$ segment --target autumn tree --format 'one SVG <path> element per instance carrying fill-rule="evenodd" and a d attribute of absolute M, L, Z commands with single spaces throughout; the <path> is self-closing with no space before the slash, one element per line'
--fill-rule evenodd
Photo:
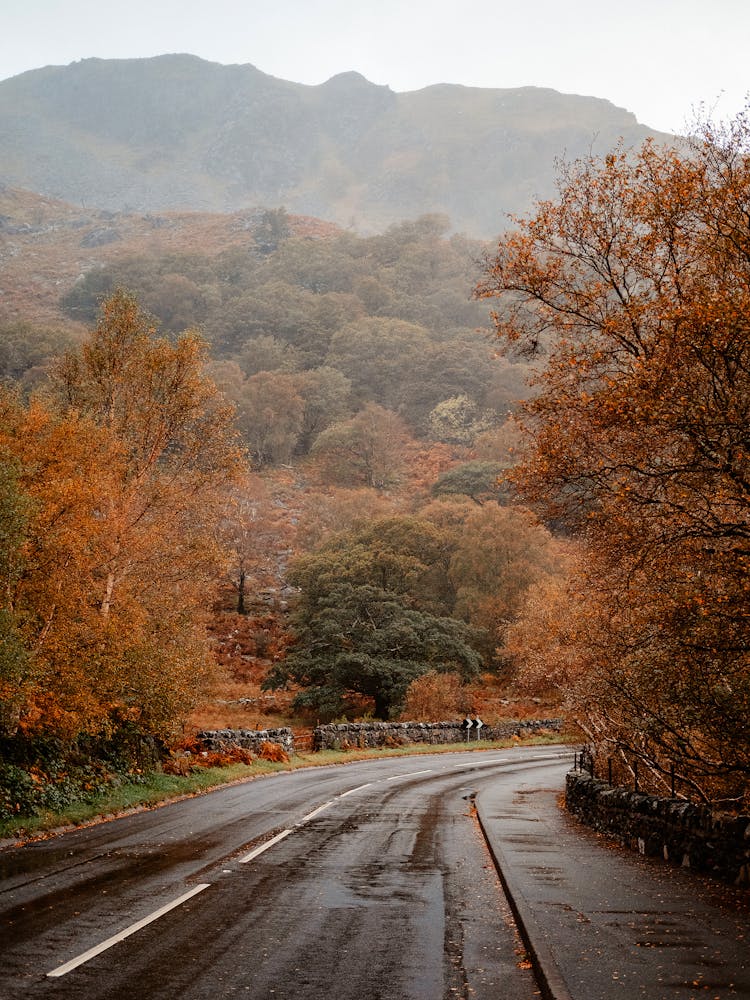
<path fill-rule="evenodd" d="M 482 631 L 487 638 L 481 648 L 488 663 L 494 662 L 496 651 L 501 644 L 503 628 L 517 617 L 526 593 L 530 586 L 544 576 L 555 576 L 559 570 L 560 547 L 545 528 L 538 524 L 528 511 L 491 504 L 470 510 L 454 543 L 449 569 L 449 578 L 455 593 L 453 613 Z"/>
<path fill-rule="evenodd" d="M 312 453 L 320 462 L 326 478 L 335 483 L 346 486 L 364 485 L 378 489 L 384 489 L 395 484 L 399 479 L 405 459 L 405 447 L 409 439 L 405 424 L 396 414 L 370 402 L 351 419 L 335 423 L 319 434 L 314 443 Z"/>
<path fill-rule="evenodd" d="M 407 690 L 401 712 L 401 720 L 408 721 L 432 722 L 454 720 L 463 717 L 472 710 L 472 698 L 469 689 L 460 674 L 431 670 L 412 681 Z"/>
<path fill-rule="evenodd" d="M 107 693 L 110 707 L 134 712 L 148 731 L 167 733 L 194 697 L 209 664 L 200 621 L 207 590 L 219 569 L 215 527 L 222 514 L 224 489 L 235 479 L 243 461 L 233 428 L 233 414 L 203 370 L 207 350 L 198 336 L 188 332 L 173 342 L 159 337 L 131 294 L 118 290 L 104 303 L 98 325 L 78 351 L 67 353 L 54 369 L 49 397 L 58 410 L 58 418 L 45 417 L 52 430 L 79 421 L 78 442 L 97 461 L 86 481 L 87 521 L 79 527 L 79 559 L 91 561 L 81 573 L 82 601 L 87 610 L 80 627 L 91 634 L 86 647 L 96 646 L 101 669 L 118 680 Z M 48 504 L 50 485 L 37 487 Z M 51 586 L 65 588 L 65 577 L 51 581 Z M 77 659 L 85 661 L 87 654 L 82 646 Z"/>
<path fill-rule="evenodd" d="M 282 372 L 270 372 L 262 371 L 248 378 L 239 388 L 236 398 L 238 425 L 248 446 L 251 458 L 256 466 L 282 463 L 290 460 L 302 431 L 304 410 L 303 400 L 298 391 L 298 383 L 293 375 Z"/>
<path fill-rule="evenodd" d="M 0 459 L 0 585 L 2 589 L 0 600 L 0 735 L 14 734 L 17 729 L 26 693 L 24 689 L 28 676 L 28 652 L 24 645 L 20 629 L 21 624 L 16 601 L 18 582 L 24 571 L 24 544 L 33 507 L 31 499 L 21 487 L 18 463 L 6 449 Z"/>
<path fill-rule="evenodd" d="M 4 735 L 43 733 L 72 738 L 81 732 L 98 732 L 108 724 L 122 678 L 118 678 L 118 657 L 109 655 L 111 647 L 109 623 L 99 611 L 110 546 L 101 512 L 121 468 L 121 453 L 110 437 L 92 422 L 74 413 L 58 416 L 36 401 L 27 408 L 9 393 L 0 394 L 0 450 L 2 454 L 2 533 L 5 553 L 2 562 L 2 677 L 0 681 L 0 706 Z"/>
<path fill-rule="evenodd" d="M 287 556 L 292 546 L 293 529 L 288 512 L 276 502 L 263 477 L 251 472 L 229 492 L 219 530 L 219 537 L 227 556 L 227 568 L 226 577 L 237 595 L 236 610 L 238 614 L 246 614 L 257 599 L 257 592 L 277 588 Z"/>
<path fill-rule="evenodd" d="M 381 491 L 363 487 L 351 489 L 328 486 L 324 491 L 314 491 L 302 498 L 302 504 L 297 532 L 297 541 L 302 551 L 317 549 L 331 535 L 355 528 L 364 522 L 377 520 L 393 512 L 393 500 Z"/>
<path fill-rule="evenodd" d="M 750 746 L 744 721 L 750 709 L 748 570 L 750 555 L 750 243 L 747 207 L 750 196 L 750 121 L 747 111 L 727 126 L 703 125 L 687 150 L 646 144 L 636 153 L 617 148 L 602 161 L 591 158 L 562 168 L 557 200 L 543 203 L 500 243 L 496 254 L 487 260 L 479 296 L 501 299 L 495 317 L 498 334 L 511 349 L 545 357 L 535 397 L 525 405 L 525 421 L 534 445 L 516 477 L 524 494 L 552 519 L 577 532 L 589 554 L 578 609 L 588 626 L 573 631 L 588 669 L 588 698 L 578 704 L 578 716 L 599 750 L 648 765 L 656 787 L 665 788 L 664 773 L 674 762 L 685 791 L 703 798 L 741 797 L 750 776 Z"/>

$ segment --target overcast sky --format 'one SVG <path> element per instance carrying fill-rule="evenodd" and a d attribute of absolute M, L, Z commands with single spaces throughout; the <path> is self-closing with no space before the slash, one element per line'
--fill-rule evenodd
<path fill-rule="evenodd" d="M 731 117 L 743 106 L 750 87 L 750 0 L 512 0 L 181 0 L 0 0 L 0 79 L 49 64 L 63 65 L 86 57 L 133 58 L 183 51 L 220 63 L 251 63 L 268 74 L 306 84 L 319 84 L 338 72 L 357 70 L 374 83 L 386 84 L 396 91 L 414 90 L 440 82 L 486 87 L 544 86 L 565 92 L 603 97 L 635 113 L 641 123 L 670 132 L 682 132 L 701 103 L 717 118 Z"/>

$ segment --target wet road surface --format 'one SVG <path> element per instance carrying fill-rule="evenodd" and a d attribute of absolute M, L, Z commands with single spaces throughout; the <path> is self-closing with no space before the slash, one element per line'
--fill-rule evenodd
<path fill-rule="evenodd" d="M 524 928 L 556 1000 L 724 1000 L 750 997 L 750 893 L 616 846 L 573 819 L 558 807 L 559 789 L 543 787 L 519 773 L 515 788 L 506 782 L 494 782 L 483 789 L 477 799 L 478 812 Z"/>
<path fill-rule="evenodd" d="M 0 997 L 193 998 L 244 997 L 253 1000 L 286 1000 L 327 995 L 338 1000 L 439 1000 L 443 998 L 532 1000 L 539 993 L 475 815 L 474 797 L 491 784 L 524 780 L 538 787 L 561 787 L 567 765 L 558 750 L 537 748 L 384 760 L 302 771 L 247 783 L 0 854 Z"/>

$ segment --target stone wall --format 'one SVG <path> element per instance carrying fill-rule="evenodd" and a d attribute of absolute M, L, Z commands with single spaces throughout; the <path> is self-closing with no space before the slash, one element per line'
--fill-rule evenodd
<path fill-rule="evenodd" d="M 750 817 L 716 813 L 705 807 L 678 799 L 667 799 L 610 786 L 605 782 L 580 772 L 569 772 L 566 781 L 566 804 L 569 811 L 591 827 L 646 855 L 657 856 L 739 885 L 750 886 Z"/>
<path fill-rule="evenodd" d="M 331 724 L 317 727 L 314 731 L 314 750 L 407 745 L 421 743 L 440 745 L 467 741 L 467 734 L 461 727 L 461 721 L 422 723 L 418 722 L 388 723 L 383 722 Z M 531 733 L 543 729 L 558 731 L 562 725 L 562 720 L 558 719 L 510 721 L 494 726 L 483 726 L 480 731 L 480 740 L 477 741 L 477 733 L 474 729 L 468 734 L 470 742 L 504 739 Z"/>
<path fill-rule="evenodd" d="M 230 745 L 237 745 L 252 750 L 258 750 L 265 741 L 280 744 L 287 753 L 292 753 L 294 749 L 294 736 L 291 728 L 282 728 L 261 730 L 239 729 L 227 729 L 198 732 L 197 737 L 208 750 L 220 750 Z"/>
<path fill-rule="evenodd" d="M 416 722 L 386 723 L 381 722 L 332 724 L 320 726 L 313 730 L 313 750 L 381 747 L 428 743 L 437 745 L 463 742 L 480 743 L 484 741 L 511 738 L 515 736 L 529 735 L 541 730 L 559 731 L 562 726 L 562 719 L 546 719 L 542 720 L 507 721 L 495 726 L 482 726 L 479 741 L 476 730 L 470 731 L 468 742 L 466 732 L 462 729 L 460 721 L 425 723 Z M 289 753 L 295 752 L 294 735 L 290 727 L 264 730 L 238 729 L 226 729 L 198 732 L 197 737 L 208 750 L 218 750 L 232 743 L 256 751 L 263 742 L 277 742 Z"/>

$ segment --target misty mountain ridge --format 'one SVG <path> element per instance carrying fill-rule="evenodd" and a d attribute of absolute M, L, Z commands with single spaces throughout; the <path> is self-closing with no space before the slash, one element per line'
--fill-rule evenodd
<path fill-rule="evenodd" d="M 116 211 L 235 211 L 259 205 L 320 217 L 362 231 L 380 231 L 396 221 L 435 211 L 449 215 L 454 229 L 487 238 L 507 226 L 506 213 L 524 213 L 536 199 L 554 194 L 555 158 L 606 152 L 622 137 L 627 145 L 639 145 L 646 137 L 669 138 L 638 123 L 634 115 L 603 99 L 563 94 L 544 88 L 490 89 L 441 84 L 402 94 L 369 82 L 357 72 L 341 73 L 314 87 L 269 76 L 250 64 L 224 66 L 189 55 L 166 55 L 144 59 L 121 60 L 87 59 L 64 67 L 49 66 L 0 82 L 0 182 L 78 204 Z"/>

